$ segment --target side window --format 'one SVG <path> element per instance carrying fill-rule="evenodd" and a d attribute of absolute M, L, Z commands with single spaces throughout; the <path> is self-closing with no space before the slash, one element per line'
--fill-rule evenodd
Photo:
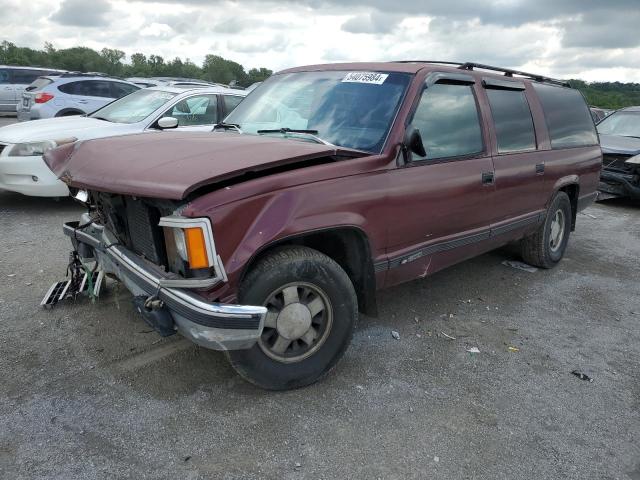
<path fill-rule="evenodd" d="M 109 98 L 113 98 L 112 95 L 110 85 L 112 82 L 97 80 L 91 80 L 89 81 L 80 82 L 85 85 L 83 85 L 83 95 L 98 97 Z"/>
<path fill-rule="evenodd" d="M 530 108 L 523 90 L 498 89 L 486 89 L 487 93 L 495 128 L 499 153 L 509 153 L 536 149 L 536 137 Z"/>
<path fill-rule="evenodd" d="M 597 145 L 598 140 L 593 120 L 589 110 L 580 92 L 569 88 L 537 83 L 532 84 L 543 106 L 545 119 L 550 135 L 552 149 Z"/>
<path fill-rule="evenodd" d="M 0 84 L 7 84 L 11 83 L 11 78 L 9 69 L 4 68 L 0 68 Z"/>
<path fill-rule="evenodd" d="M 119 82 L 111 82 L 112 90 L 112 98 L 120 98 L 125 96 L 139 89 L 134 86 Z"/>
<path fill-rule="evenodd" d="M 74 95 L 80 94 L 79 91 L 79 84 L 82 82 L 72 82 L 61 85 L 57 87 L 59 91 L 60 91 L 67 94 Z"/>
<path fill-rule="evenodd" d="M 164 113 L 161 117 L 173 117 L 178 119 L 178 126 L 212 125 L 218 122 L 217 103 L 217 95 L 212 94 L 210 95 L 197 95 L 181 100 Z"/>
<path fill-rule="evenodd" d="M 227 115 L 233 111 L 244 98 L 244 97 L 232 95 L 223 95 L 225 110 L 225 115 Z"/>
<path fill-rule="evenodd" d="M 41 75 L 40 71 L 23 69 L 16 69 L 13 73 L 13 84 L 20 84 L 29 85 L 34 81 Z"/>
<path fill-rule="evenodd" d="M 484 148 L 480 123 L 474 94 L 470 85 L 436 84 L 424 90 L 413 119 L 412 125 L 420 130 L 427 155 L 425 158 L 429 160 L 470 155 L 482 152 Z M 415 154 L 414 158 L 423 159 Z"/>

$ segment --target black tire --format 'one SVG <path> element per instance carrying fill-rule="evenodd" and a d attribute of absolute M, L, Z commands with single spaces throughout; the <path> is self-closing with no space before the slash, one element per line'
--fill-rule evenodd
<path fill-rule="evenodd" d="M 572 219 L 572 212 L 570 200 L 567 194 L 563 192 L 558 192 L 554 197 L 549 208 L 544 222 L 534 234 L 524 238 L 521 242 L 521 251 L 523 260 L 527 263 L 534 266 L 547 269 L 553 267 L 562 259 L 567 246 L 571 229 Z M 561 233 L 554 229 L 554 224 L 558 225 L 562 224 L 562 229 Z M 562 237 L 557 241 L 559 234 Z"/>
<path fill-rule="evenodd" d="M 305 247 L 284 247 L 273 252 L 258 261 L 245 278 L 239 290 L 239 301 L 244 304 L 255 305 L 268 305 L 271 317 L 270 328 L 265 327 L 261 339 L 251 349 L 226 352 L 233 369 L 246 380 L 260 387 L 271 390 L 285 390 L 299 388 L 316 382 L 330 371 L 343 355 L 351 340 L 358 316 L 357 300 L 355 290 L 347 274 L 334 260 L 315 250 Z M 293 313 L 301 305 L 307 306 L 313 303 L 324 306 L 320 312 L 312 313 L 318 308 L 308 307 L 309 316 L 304 312 L 288 314 L 289 326 L 305 328 L 309 321 L 313 322 L 303 337 L 313 330 L 311 344 L 301 338 L 292 340 L 282 353 L 275 353 L 276 345 L 281 339 L 285 343 L 296 335 L 290 330 L 282 332 L 286 310 Z M 286 300 L 285 291 L 294 291 L 299 303 Z M 273 306 L 280 301 L 282 306 L 280 310 Z M 274 314 L 277 328 L 273 328 Z M 305 302 L 313 297 L 313 301 Z"/>

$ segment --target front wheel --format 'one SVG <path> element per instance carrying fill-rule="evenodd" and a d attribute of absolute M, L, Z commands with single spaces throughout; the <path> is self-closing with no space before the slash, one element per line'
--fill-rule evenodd
<path fill-rule="evenodd" d="M 245 304 L 266 306 L 268 310 L 262 334 L 259 340 L 251 349 L 227 352 L 231 365 L 243 378 L 263 388 L 273 390 L 285 390 L 305 386 L 315 382 L 330 371 L 342 356 L 350 342 L 358 314 L 356 294 L 353 285 L 345 271 L 331 258 L 315 250 L 305 247 L 286 247 L 267 255 L 252 268 L 240 287 L 239 300 Z"/>
<path fill-rule="evenodd" d="M 543 268 L 552 268 L 562 259 L 568 243 L 572 219 L 571 203 L 567 194 L 563 192 L 558 192 L 553 199 L 547 213 L 545 221 L 533 235 L 524 238 L 521 242 L 522 256 L 524 261 L 532 265 Z"/>

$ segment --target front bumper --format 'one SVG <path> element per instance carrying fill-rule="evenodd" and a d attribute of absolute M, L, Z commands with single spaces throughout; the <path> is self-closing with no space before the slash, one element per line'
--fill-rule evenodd
<path fill-rule="evenodd" d="M 108 231 L 101 226 L 93 224 L 81 230 L 77 229 L 79 222 L 69 222 L 64 225 L 64 233 L 70 237 L 76 249 L 80 243 L 90 246 L 98 263 L 104 272 L 116 276 L 134 296 L 156 297 L 162 302 L 172 317 L 176 331 L 195 343 L 214 350 L 234 350 L 251 348 L 261 335 L 267 310 L 261 306 L 248 306 L 225 304 L 208 302 L 201 296 L 188 289 L 161 286 L 162 280 L 171 279 L 170 275 L 122 246 L 114 245 L 115 239 Z M 83 223 L 86 223 L 86 215 L 83 215 Z"/>
<path fill-rule="evenodd" d="M 8 154 L 11 149 L 12 145 L 7 145 L 0 154 L 0 189 L 11 191 L 31 196 L 52 197 L 68 196 L 69 192 L 68 187 L 61 181 L 56 176 L 48 167 L 45 163 L 42 156 L 21 157 L 9 156 Z"/>
<path fill-rule="evenodd" d="M 636 199 L 640 199 L 640 180 L 638 175 L 616 172 L 604 169 L 602 169 L 598 190 L 612 195 L 629 197 Z"/>

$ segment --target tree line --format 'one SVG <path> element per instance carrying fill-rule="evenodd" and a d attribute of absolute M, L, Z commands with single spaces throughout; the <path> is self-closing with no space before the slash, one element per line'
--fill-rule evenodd
<path fill-rule="evenodd" d="M 268 78 L 273 72 L 266 68 L 253 68 L 247 71 L 241 64 L 213 54 L 206 55 L 202 65 L 198 66 L 187 58 L 183 60 L 178 57 L 168 61 L 158 55 L 145 55 L 141 53 L 131 54 L 130 62 L 125 63 L 126 55 L 122 50 L 104 48 L 99 52 L 87 47 L 76 47 L 64 49 L 56 49 L 52 44 L 47 42 L 42 50 L 19 46 L 4 40 L 0 44 L 0 64 L 6 65 L 43 67 L 82 72 L 100 72 L 110 75 L 122 77 L 144 76 L 142 77 L 161 76 L 195 78 L 217 83 L 229 84 L 234 82 L 239 85 L 245 87 Z"/>
<path fill-rule="evenodd" d="M 0 65 L 36 66 L 84 72 L 101 72 L 111 75 L 123 77 L 142 76 L 165 76 L 195 78 L 218 83 L 229 84 L 233 82 L 245 87 L 268 78 L 273 72 L 266 68 L 253 68 L 248 71 L 239 63 L 212 54 L 206 55 L 202 65 L 198 66 L 187 58 L 183 60 L 177 57 L 168 61 L 158 55 L 145 55 L 141 53 L 132 54 L 129 62 L 125 64 L 126 56 L 122 50 L 104 48 L 99 52 L 87 47 L 76 47 L 65 49 L 57 49 L 50 43 L 46 43 L 43 50 L 21 47 L 4 40 L 0 45 Z M 569 80 L 572 87 L 581 91 L 590 105 L 606 108 L 615 109 L 633 105 L 640 105 L 640 83 L 606 82 L 585 82 L 581 80 Z"/>

